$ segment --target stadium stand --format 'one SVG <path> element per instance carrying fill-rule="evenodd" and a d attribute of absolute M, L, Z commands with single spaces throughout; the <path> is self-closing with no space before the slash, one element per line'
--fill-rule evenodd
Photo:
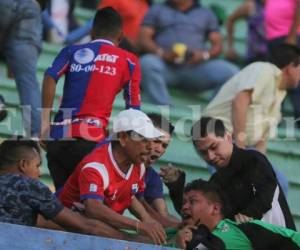
<path fill-rule="evenodd" d="M 209 97 L 210 93 L 192 94 L 194 93 L 187 94 L 175 89 L 171 89 L 171 93 L 174 105 L 170 110 L 170 119 L 177 125 L 180 119 L 183 131 L 178 127 L 176 129 L 176 133 L 166 153 L 159 162 L 157 167 L 171 163 L 175 166 L 183 168 L 187 173 L 188 182 L 197 177 L 207 179 L 209 174 L 206 168 L 206 164 L 197 156 L 190 141 L 186 139 L 179 139 L 184 137 L 184 132 L 188 133 L 190 129 L 192 121 L 199 117 L 192 117 L 191 107 L 187 105 L 206 105 Z M 269 143 L 267 156 L 276 167 L 286 174 L 289 179 L 290 186 L 288 200 L 298 228 L 300 228 L 300 201 L 299 197 L 300 187 L 300 170 L 298 167 L 300 160 L 300 131 L 295 131 L 287 130 L 285 123 L 281 123 L 278 131 L 279 139 L 273 140 Z M 21 112 L 18 103 L 18 94 L 15 85 L 14 80 L 6 78 L 6 68 L 4 64 L 0 62 L 0 92 L 5 98 L 9 109 L 8 118 L 4 121 L 0 123 L 0 138 L 7 138 L 14 134 L 22 134 Z M 38 79 L 41 84 L 44 71 L 50 64 L 61 48 L 61 46 L 47 43 L 43 43 L 43 50 L 38 63 Z M 228 14 L 240 4 L 243 0 L 229 0 L 225 1 L 213 0 L 202 0 L 203 4 L 208 6 L 213 3 L 218 4 L 224 9 Z M 237 50 L 243 52 L 245 48 L 244 42 L 245 34 L 245 24 L 241 22 L 237 25 L 238 35 L 235 40 Z M 82 24 L 93 15 L 92 11 L 86 10 L 78 7 L 74 12 Z M 42 181 L 51 186 L 51 181 L 47 167 L 46 160 L 44 156 L 42 171 Z M 148 103 L 142 103 L 142 109 L 146 112 L 160 112 L 160 108 Z M 123 103 L 122 96 L 118 96 L 114 105 L 113 116 L 123 108 Z M 57 95 L 55 99 L 55 107 L 57 107 L 62 93 L 63 80 L 59 81 Z M 285 101 L 284 108 L 284 116 L 291 116 L 291 109 L 289 103 Z M 171 213 L 176 214 L 171 205 L 166 193 L 167 198 Z M 163 114 L 168 117 L 168 112 Z"/>

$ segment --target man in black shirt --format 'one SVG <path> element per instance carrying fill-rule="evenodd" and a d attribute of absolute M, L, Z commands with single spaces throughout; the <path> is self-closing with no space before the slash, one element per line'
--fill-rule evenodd
<path fill-rule="evenodd" d="M 234 219 L 238 222 L 245 222 L 251 219 L 261 219 L 272 224 L 280 225 L 291 229 L 295 229 L 295 225 L 286 200 L 270 163 L 264 155 L 255 150 L 247 150 L 239 148 L 232 143 L 232 137 L 226 130 L 221 120 L 208 117 L 203 117 L 192 126 L 192 138 L 194 146 L 197 152 L 207 163 L 216 167 L 217 171 L 211 178 L 210 181 L 220 186 L 223 194 L 227 197 L 230 209 L 226 215 L 227 218 Z M 182 205 L 182 195 L 184 183 L 184 174 L 181 174 L 177 181 L 172 183 L 166 183 L 169 188 L 171 197 L 178 212 Z"/>

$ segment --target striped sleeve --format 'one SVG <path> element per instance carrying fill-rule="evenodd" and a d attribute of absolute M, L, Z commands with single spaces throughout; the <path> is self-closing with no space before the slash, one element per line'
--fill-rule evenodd
<path fill-rule="evenodd" d="M 65 47 L 65 48 L 61 50 L 61 51 L 58 55 L 53 62 L 51 67 L 50 67 L 46 70 L 45 75 L 49 75 L 50 76 L 57 82 L 60 77 L 69 69 L 70 54 L 70 47 Z"/>
<path fill-rule="evenodd" d="M 128 66 L 130 73 L 130 79 L 124 88 L 124 96 L 126 105 L 126 109 L 132 108 L 135 109 L 140 109 L 140 102 L 141 104 L 140 95 L 140 90 L 141 72 L 139 63 L 137 58 L 135 57 L 129 58 L 128 56 L 127 61 Z"/>

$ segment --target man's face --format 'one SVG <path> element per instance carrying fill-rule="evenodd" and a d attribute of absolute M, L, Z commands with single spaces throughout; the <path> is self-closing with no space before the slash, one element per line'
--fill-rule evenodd
<path fill-rule="evenodd" d="M 216 212 L 216 204 L 207 199 L 201 191 L 193 190 L 190 191 L 185 193 L 184 192 L 183 201 L 183 205 L 181 209 L 181 211 L 182 221 L 184 225 L 197 225 L 201 223 L 207 226 L 208 226 L 212 223 L 210 221 Z"/>
<path fill-rule="evenodd" d="M 160 137 L 151 141 L 151 152 L 146 162 L 146 165 L 147 167 L 155 163 L 157 159 L 159 159 L 165 152 L 169 144 L 171 139 L 171 135 L 167 132 L 157 127 L 155 127 L 163 133 L 163 136 Z"/>
<path fill-rule="evenodd" d="M 226 133 L 223 138 L 215 135 L 216 134 L 210 133 L 207 136 L 202 138 L 195 143 L 196 149 L 197 151 L 205 161 L 209 164 L 214 166 L 218 168 L 222 168 L 227 166 L 230 160 L 232 153 L 232 140 L 230 135 Z"/>
<path fill-rule="evenodd" d="M 41 176 L 40 175 L 41 157 L 40 156 L 36 150 L 34 150 L 34 152 L 30 158 L 22 160 L 23 167 L 22 169 L 25 176 L 35 179 L 37 179 Z"/>
<path fill-rule="evenodd" d="M 125 136 L 122 141 L 122 145 L 128 157 L 131 161 L 132 163 L 137 164 L 144 163 L 148 160 L 151 150 L 151 140 L 145 138 L 137 133 L 133 131 L 130 133 L 125 133 Z"/>

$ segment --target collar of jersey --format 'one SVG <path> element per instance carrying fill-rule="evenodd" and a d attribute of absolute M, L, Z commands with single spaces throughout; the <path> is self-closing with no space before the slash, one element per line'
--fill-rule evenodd
<path fill-rule="evenodd" d="M 109 143 L 108 150 L 111 161 L 112 162 L 115 169 L 121 177 L 127 180 L 130 178 L 132 170 L 133 170 L 133 165 L 132 163 L 126 175 L 125 174 L 119 167 L 115 160 L 113 156 L 112 150 L 112 146 L 111 143 Z"/>
<path fill-rule="evenodd" d="M 98 42 L 105 43 L 115 46 L 115 44 L 109 40 L 103 39 L 96 39 L 90 42 L 93 42 L 91 43 Z"/>

